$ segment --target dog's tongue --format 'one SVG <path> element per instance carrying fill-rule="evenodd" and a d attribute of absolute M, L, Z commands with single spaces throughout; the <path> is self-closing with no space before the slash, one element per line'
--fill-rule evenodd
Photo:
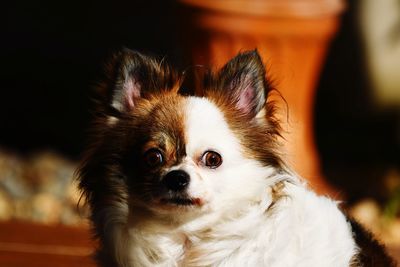
<path fill-rule="evenodd" d="M 201 198 L 193 198 L 192 201 L 194 205 L 201 206 L 204 204 Z"/>

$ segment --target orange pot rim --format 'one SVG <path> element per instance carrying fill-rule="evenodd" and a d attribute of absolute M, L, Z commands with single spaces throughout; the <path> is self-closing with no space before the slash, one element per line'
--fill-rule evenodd
<path fill-rule="evenodd" d="M 341 13 L 345 8 L 345 4 L 343 0 L 177 0 L 182 4 L 193 8 L 206 10 L 213 12 L 229 14 L 233 15 L 238 14 L 261 17 L 282 17 L 313 18 L 331 16 L 335 16 Z"/>

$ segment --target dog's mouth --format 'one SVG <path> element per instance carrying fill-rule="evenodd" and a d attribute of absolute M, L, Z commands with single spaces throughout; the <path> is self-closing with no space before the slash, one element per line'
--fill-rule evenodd
<path fill-rule="evenodd" d="M 174 197 L 172 198 L 165 198 L 161 199 L 161 202 L 166 204 L 170 204 L 180 206 L 200 206 L 203 204 L 201 199 L 199 198 L 188 198 L 178 197 Z"/>

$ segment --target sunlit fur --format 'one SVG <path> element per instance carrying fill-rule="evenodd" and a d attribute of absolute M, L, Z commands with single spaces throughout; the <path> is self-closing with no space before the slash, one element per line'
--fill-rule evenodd
<path fill-rule="evenodd" d="M 209 73 L 204 82 L 204 94 L 200 96 L 183 96 L 178 93 L 171 70 L 155 60 L 129 50 L 116 59 L 114 78 L 103 84 L 103 91 L 111 90 L 100 105 L 93 136 L 94 142 L 80 168 L 80 185 L 91 208 L 94 231 L 100 244 L 97 253 L 97 259 L 100 265 L 105 267 L 160 266 L 263 266 L 278 267 L 283 266 L 310 267 L 373 266 L 359 260 L 360 250 L 355 241 L 351 225 L 343 213 L 339 210 L 335 201 L 317 195 L 308 189 L 306 184 L 284 163 L 279 152 L 279 126 L 273 114 L 273 106 L 267 98 L 271 90 L 265 79 L 265 69 L 257 52 L 250 52 L 239 55 L 218 72 Z M 172 170 L 182 170 L 190 175 L 190 184 L 181 192 L 169 192 L 163 184 L 163 177 Z M 150 148 L 158 148 L 165 157 L 161 165 L 152 169 L 146 167 L 142 154 Z M 224 161 L 219 167 L 210 168 L 204 164 L 203 154 L 210 150 L 219 153 Z M 164 199 L 183 198 L 193 204 L 187 205 L 173 204 Z M 152 79 L 151 83 L 142 79 Z"/>

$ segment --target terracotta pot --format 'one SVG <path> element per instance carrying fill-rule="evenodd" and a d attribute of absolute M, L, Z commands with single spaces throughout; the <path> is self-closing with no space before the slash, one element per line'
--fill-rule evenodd
<path fill-rule="evenodd" d="M 315 92 L 315 87 L 325 55 L 327 47 L 338 26 L 338 15 L 343 9 L 345 5 L 339 0 L 197 0 L 179 0 L 182 7 L 182 24 L 185 29 L 185 38 L 188 42 L 188 50 L 193 64 L 220 66 L 240 51 L 248 50 L 257 48 L 262 55 L 268 68 L 268 74 L 275 82 L 276 86 L 287 102 L 288 110 L 280 99 L 280 114 L 283 124 L 287 154 L 287 159 L 297 172 L 308 180 L 312 187 L 321 193 L 332 194 L 333 190 L 322 177 L 320 172 L 319 161 L 314 141 L 313 130 L 313 104 Z"/>

